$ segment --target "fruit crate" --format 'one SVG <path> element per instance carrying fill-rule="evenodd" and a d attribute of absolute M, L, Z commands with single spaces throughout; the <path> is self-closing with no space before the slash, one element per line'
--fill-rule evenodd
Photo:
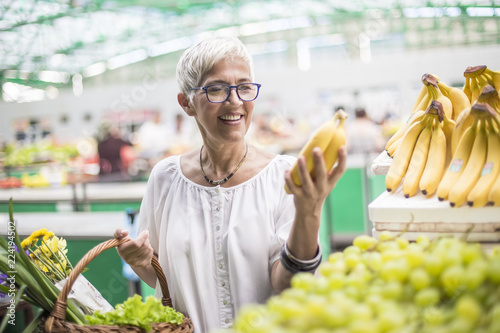
<path fill-rule="evenodd" d="M 377 236 L 381 231 L 390 231 L 394 233 L 404 232 L 403 237 L 413 241 L 421 234 L 427 235 L 430 239 L 443 235 L 452 235 L 457 237 L 466 236 L 468 241 L 486 243 L 500 243 L 500 207 L 491 207 L 473 208 L 468 206 L 456 207 L 450 207 L 449 201 L 439 201 L 436 195 L 428 198 L 420 193 L 410 198 L 405 198 L 400 186 L 394 193 L 384 192 L 369 204 L 368 208 L 370 220 L 373 225 L 373 235 Z"/>
<path fill-rule="evenodd" d="M 459 237 L 466 235 L 468 241 L 485 243 L 500 243 L 500 207 L 491 207 L 473 208 L 468 206 L 456 207 L 451 207 L 448 201 L 439 201 L 436 195 L 427 197 L 420 193 L 410 198 L 404 198 L 401 185 L 391 193 L 385 191 L 368 205 L 368 214 L 373 226 L 372 232 L 373 236 L 378 236 L 381 231 L 389 231 L 396 234 L 404 232 L 403 237 L 413 241 L 420 235 L 425 235 L 432 239 L 444 235 Z M 371 167 L 373 172 L 378 175 L 385 175 L 390 166 L 392 160 L 384 150 L 374 160 Z"/>

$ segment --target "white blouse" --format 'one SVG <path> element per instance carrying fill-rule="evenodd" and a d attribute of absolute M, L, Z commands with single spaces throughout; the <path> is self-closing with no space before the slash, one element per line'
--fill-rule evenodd
<path fill-rule="evenodd" d="M 268 165 L 255 176 L 242 184 L 228 188 L 202 186 L 191 181 L 182 174 L 180 166 L 180 156 L 172 156 L 161 161 L 153 168 L 141 206 L 139 221 L 139 231 L 148 230 L 151 244 L 166 275 L 174 308 L 192 318 L 196 333 L 206 333 L 213 329 L 231 327 L 238 308 L 249 303 L 264 303 L 272 294 L 270 273 L 273 263 L 280 258 L 281 247 L 287 239 L 295 214 L 293 196 L 284 192 L 284 172 L 292 167 L 295 157 L 278 154 Z M 156 296 L 161 298 L 161 289 L 157 283 Z"/>

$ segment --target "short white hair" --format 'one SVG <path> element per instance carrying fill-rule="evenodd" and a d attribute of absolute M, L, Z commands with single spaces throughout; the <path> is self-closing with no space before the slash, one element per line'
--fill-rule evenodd
<path fill-rule="evenodd" d="M 219 61 L 227 59 L 242 58 L 248 65 L 250 72 L 250 78 L 253 82 L 254 77 L 253 62 L 252 58 L 245 45 L 237 37 L 223 36 L 218 36 L 207 39 L 205 39 L 195 44 L 186 50 L 181 57 L 177 65 L 176 72 L 177 83 L 181 92 L 187 96 L 191 102 L 194 91 L 190 88 L 198 87 L 203 76 L 206 73 Z"/>

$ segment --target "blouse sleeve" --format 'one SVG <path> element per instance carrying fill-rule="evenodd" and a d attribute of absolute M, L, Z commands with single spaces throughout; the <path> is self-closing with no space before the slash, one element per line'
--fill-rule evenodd
<path fill-rule="evenodd" d="M 170 188 L 171 182 L 172 172 L 175 168 L 175 156 L 172 156 L 161 161 L 154 166 L 150 174 L 140 208 L 138 231 L 149 230 L 149 239 L 154 252 L 158 254 L 159 248 L 159 244 L 160 224 L 163 207 L 161 202 L 168 192 Z"/>

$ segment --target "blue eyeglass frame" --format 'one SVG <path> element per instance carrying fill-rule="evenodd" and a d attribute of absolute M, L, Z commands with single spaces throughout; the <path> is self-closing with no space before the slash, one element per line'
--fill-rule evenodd
<path fill-rule="evenodd" d="M 244 83 L 237 85 L 215 84 L 202 87 L 194 87 L 190 89 L 193 90 L 204 90 L 206 95 L 207 100 L 212 103 L 222 103 L 226 101 L 229 97 L 232 89 L 236 89 L 236 92 L 239 99 L 246 102 L 253 101 L 258 97 L 260 90 L 261 84 L 250 82 L 246 82 L 248 83 Z M 217 102 L 211 101 L 209 97 L 208 98 L 208 93 L 207 89 L 213 86 L 225 86 L 229 88 L 228 91 L 226 98 L 224 100 Z M 242 85 L 246 85 L 248 84 L 252 84 L 257 86 L 257 92 L 255 98 L 249 100 L 243 99 L 240 96 L 237 88 Z"/>

